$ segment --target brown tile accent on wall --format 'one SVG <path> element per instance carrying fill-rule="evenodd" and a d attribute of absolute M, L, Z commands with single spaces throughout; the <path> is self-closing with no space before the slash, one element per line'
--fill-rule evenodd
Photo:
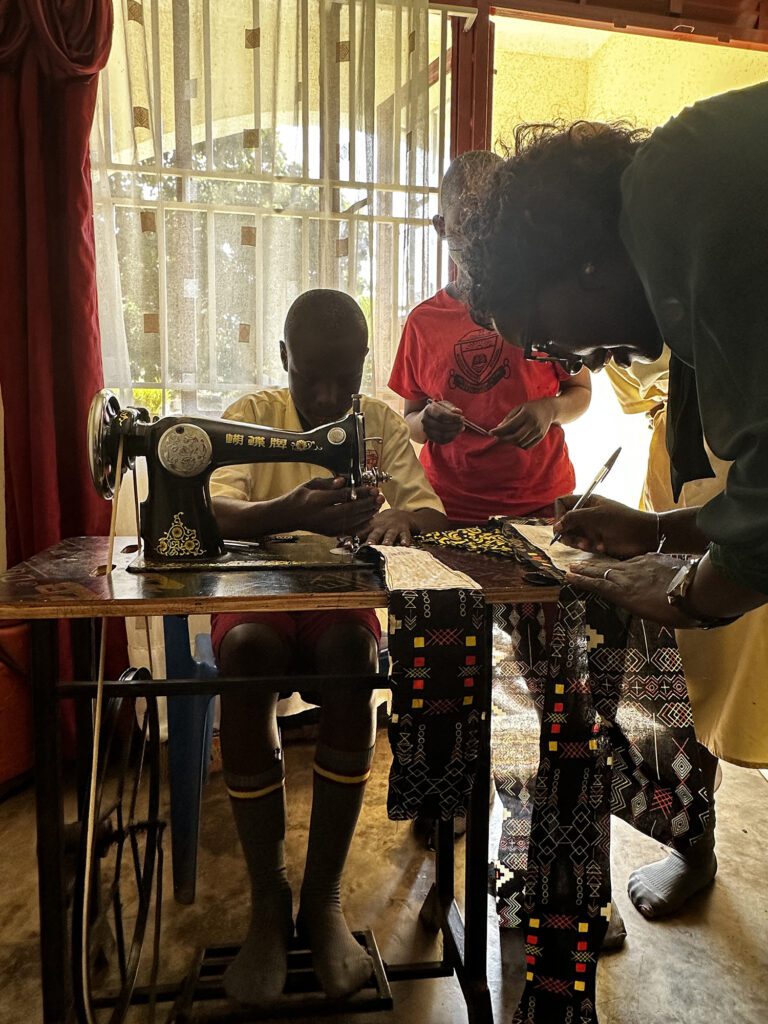
<path fill-rule="evenodd" d="M 250 339 L 251 325 L 246 323 L 240 323 L 239 328 L 239 334 L 238 341 L 241 343 L 249 343 Z"/>
<path fill-rule="evenodd" d="M 256 128 L 243 130 L 243 149 L 255 149 L 260 147 L 260 129 Z"/>
<path fill-rule="evenodd" d="M 133 119 L 134 127 L 150 129 L 150 117 L 148 108 L 137 106 L 133 106 Z"/>
<path fill-rule="evenodd" d="M 144 334 L 160 334 L 160 320 L 159 313 L 144 313 Z"/>
<path fill-rule="evenodd" d="M 260 47 L 260 27 L 253 28 L 245 28 L 245 49 L 255 49 Z"/>
<path fill-rule="evenodd" d="M 241 228 L 241 240 L 240 238 L 241 245 L 250 246 L 256 246 L 257 242 L 257 230 L 255 226 L 243 225 Z"/>
<path fill-rule="evenodd" d="M 338 63 L 350 61 L 350 42 L 348 41 L 338 41 L 336 48 L 336 60 Z"/>
<path fill-rule="evenodd" d="M 142 210 L 140 213 L 141 233 L 156 232 L 156 215 L 154 210 Z"/>
<path fill-rule="evenodd" d="M 137 0 L 128 0 L 127 7 L 127 16 L 129 21 L 133 21 L 141 25 L 144 25 L 144 17 L 143 4 Z"/>

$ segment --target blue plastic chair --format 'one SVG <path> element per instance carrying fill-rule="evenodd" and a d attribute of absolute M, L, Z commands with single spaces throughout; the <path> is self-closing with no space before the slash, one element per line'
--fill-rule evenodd
<path fill-rule="evenodd" d="M 213 694 L 187 694 L 168 698 L 168 762 L 171 814 L 171 838 L 174 896 L 178 903 L 191 904 L 195 900 L 202 786 L 207 779 L 213 726 Z M 187 616 L 164 616 L 164 635 L 167 679 L 186 678 L 211 679 L 218 675 L 209 634 L 201 634 L 196 637 L 194 658 L 190 652 Z"/>

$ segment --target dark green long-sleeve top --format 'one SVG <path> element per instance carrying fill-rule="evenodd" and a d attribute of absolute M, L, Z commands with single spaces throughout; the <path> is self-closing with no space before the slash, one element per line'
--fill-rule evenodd
<path fill-rule="evenodd" d="M 698 102 L 654 132 L 623 175 L 621 233 L 665 340 L 678 361 L 678 387 L 671 380 L 669 414 L 672 431 L 668 441 L 677 482 L 702 476 L 700 432 L 696 440 L 697 412 L 709 447 L 720 458 L 732 462 L 725 491 L 700 509 L 697 523 L 709 539 L 712 562 L 725 576 L 768 595 L 768 87 L 768 82 Z"/>

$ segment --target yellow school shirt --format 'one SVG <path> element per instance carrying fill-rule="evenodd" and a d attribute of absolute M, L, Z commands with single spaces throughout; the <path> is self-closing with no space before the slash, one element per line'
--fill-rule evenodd
<path fill-rule="evenodd" d="M 444 512 L 442 503 L 429 484 L 411 443 L 408 426 L 403 419 L 381 400 L 363 396 L 361 406 L 365 419 L 366 436 L 383 438 L 380 469 L 392 476 L 391 480 L 380 487 L 389 505 L 402 511 L 413 512 L 424 507 Z M 279 497 L 315 477 L 328 477 L 333 475 L 325 468 L 307 463 L 275 462 L 225 467 L 214 472 L 210 487 L 211 495 L 250 501 L 264 501 Z M 297 412 L 288 388 L 275 388 L 244 396 L 226 409 L 224 418 L 283 430 L 303 431 Z"/>
<path fill-rule="evenodd" d="M 717 757 L 746 767 L 768 767 L 768 689 L 763 684 L 764 667 L 768 659 L 768 604 L 746 614 L 732 624 L 709 631 L 681 630 L 676 632 L 698 739 Z M 630 369 L 621 368 L 612 362 L 605 367 L 624 412 L 647 412 L 651 417 L 653 430 L 641 507 L 647 511 L 665 512 L 677 508 L 698 507 L 708 502 L 723 490 L 730 464 L 717 458 L 708 447 L 706 451 L 716 477 L 686 482 L 677 504 L 672 493 L 669 458 L 665 443 L 669 353 L 667 349 L 655 364 L 633 363 Z"/>

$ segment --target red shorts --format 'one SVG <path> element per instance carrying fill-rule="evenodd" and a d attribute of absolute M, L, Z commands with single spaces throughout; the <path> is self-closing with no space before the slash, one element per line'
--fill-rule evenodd
<path fill-rule="evenodd" d="M 211 618 L 211 636 L 214 653 L 218 663 L 220 646 L 226 634 L 235 626 L 245 623 L 258 623 L 269 627 L 294 650 L 306 655 L 312 655 L 319 639 L 330 627 L 340 623 L 358 625 L 370 631 L 378 645 L 381 635 L 381 628 L 375 609 L 332 609 L 328 610 L 289 612 L 243 612 L 214 614 Z"/>

